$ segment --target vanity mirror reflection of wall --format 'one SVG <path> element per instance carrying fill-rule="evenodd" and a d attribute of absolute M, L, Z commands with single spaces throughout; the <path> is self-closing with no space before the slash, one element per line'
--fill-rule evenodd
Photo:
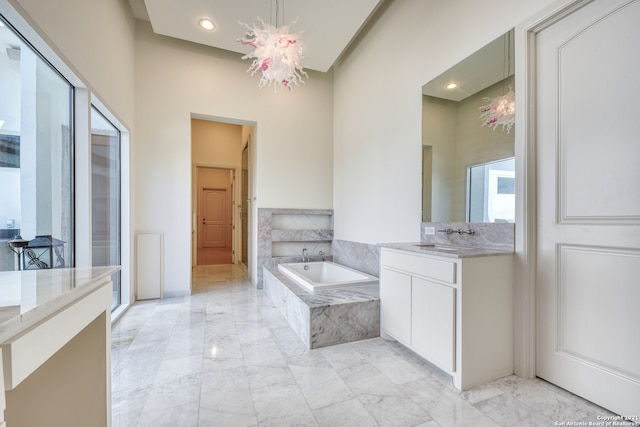
<path fill-rule="evenodd" d="M 511 30 L 423 86 L 422 142 L 423 150 L 423 185 L 422 222 L 514 222 L 515 204 L 514 181 L 514 128 L 509 132 L 501 127 L 482 126 L 480 107 L 488 104 L 486 99 L 504 95 L 514 84 L 513 30 Z M 446 88 L 452 83 L 457 85 L 452 88 Z"/>

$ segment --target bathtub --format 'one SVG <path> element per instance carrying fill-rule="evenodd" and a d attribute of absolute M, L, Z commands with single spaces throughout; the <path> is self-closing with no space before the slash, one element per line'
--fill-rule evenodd
<path fill-rule="evenodd" d="M 306 290 L 312 292 L 319 290 L 323 290 L 373 284 L 378 284 L 378 278 L 342 265 L 327 261 L 321 262 L 293 263 L 278 264 L 278 269 L 284 274 L 292 279 Z"/>

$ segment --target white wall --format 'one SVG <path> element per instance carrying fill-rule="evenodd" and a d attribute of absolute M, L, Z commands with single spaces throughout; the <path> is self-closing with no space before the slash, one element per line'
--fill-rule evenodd
<path fill-rule="evenodd" d="M 421 86 L 467 56 L 553 2 L 549 0 L 493 0 L 481 2 L 470 0 L 447 1 L 395 0 L 385 4 L 366 31 L 334 68 L 334 184 L 335 238 L 370 243 L 419 240 L 419 229 L 421 206 Z"/>
<path fill-rule="evenodd" d="M 96 94 L 118 119 L 132 131 L 134 124 L 134 67 L 135 45 L 133 40 L 135 22 L 127 0 L 89 0 L 83 1 L 69 0 L 44 1 L 40 0 L 9 0 L 33 28 L 37 30 L 55 52 L 92 92 Z"/>
<path fill-rule="evenodd" d="M 332 101 L 332 75 L 311 72 L 306 85 L 295 89 L 292 93 L 282 90 L 275 94 L 271 88 L 257 89 L 258 79 L 245 72 L 250 63 L 240 60 L 241 55 L 153 34 L 147 22 L 137 21 L 136 42 L 136 146 L 135 195 L 137 202 L 135 221 L 137 230 L 162 231 L 165 237 L 165 296 L 188 293 L 191 274 L 191 153 L 190 120 L 192 114 L 214 118 L 232 119 L 240 123 L 256 123 L 256 132 L 252 141 L 252 155 L 256 154 L 256 163 L 252 167 L 254 183 L 251 196 L 257 198 L 252 207 L 289 208 L 332 208 Z M 250 273 L 255 278 L 257 240 L 255 234 L 249 263 L 255 268 Z"/>

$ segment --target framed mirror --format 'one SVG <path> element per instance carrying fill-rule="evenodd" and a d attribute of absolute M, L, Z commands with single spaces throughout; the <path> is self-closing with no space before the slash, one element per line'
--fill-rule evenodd
<path fill-rule="evenodd" d="M 492 116 L 497 104 L 512 100 L 514 79 L 513 29 L 460 62 L 423 86 L 422 141 L 423 167 L 422 222 L 513 222 L 515 214 L 514 130 Z M 512 101 L 507 107 L 515 108 Z"/>

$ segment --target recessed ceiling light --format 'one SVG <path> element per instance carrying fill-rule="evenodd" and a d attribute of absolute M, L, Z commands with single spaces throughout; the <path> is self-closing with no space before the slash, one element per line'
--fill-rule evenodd
<path fill-rule="evenodd" d="M 446 87 L 448 89 L 454 89 L 458 87 L 458 84 L 454 82 L 449 83 Z"/>
<path fill-rule="evenodd" d="M 201 18 L 199 21 L 199 25 L 204 29 L 210 31 L 214 29 L 215 28 L 215 24 L 212 19 L 208 18 Z"/>

